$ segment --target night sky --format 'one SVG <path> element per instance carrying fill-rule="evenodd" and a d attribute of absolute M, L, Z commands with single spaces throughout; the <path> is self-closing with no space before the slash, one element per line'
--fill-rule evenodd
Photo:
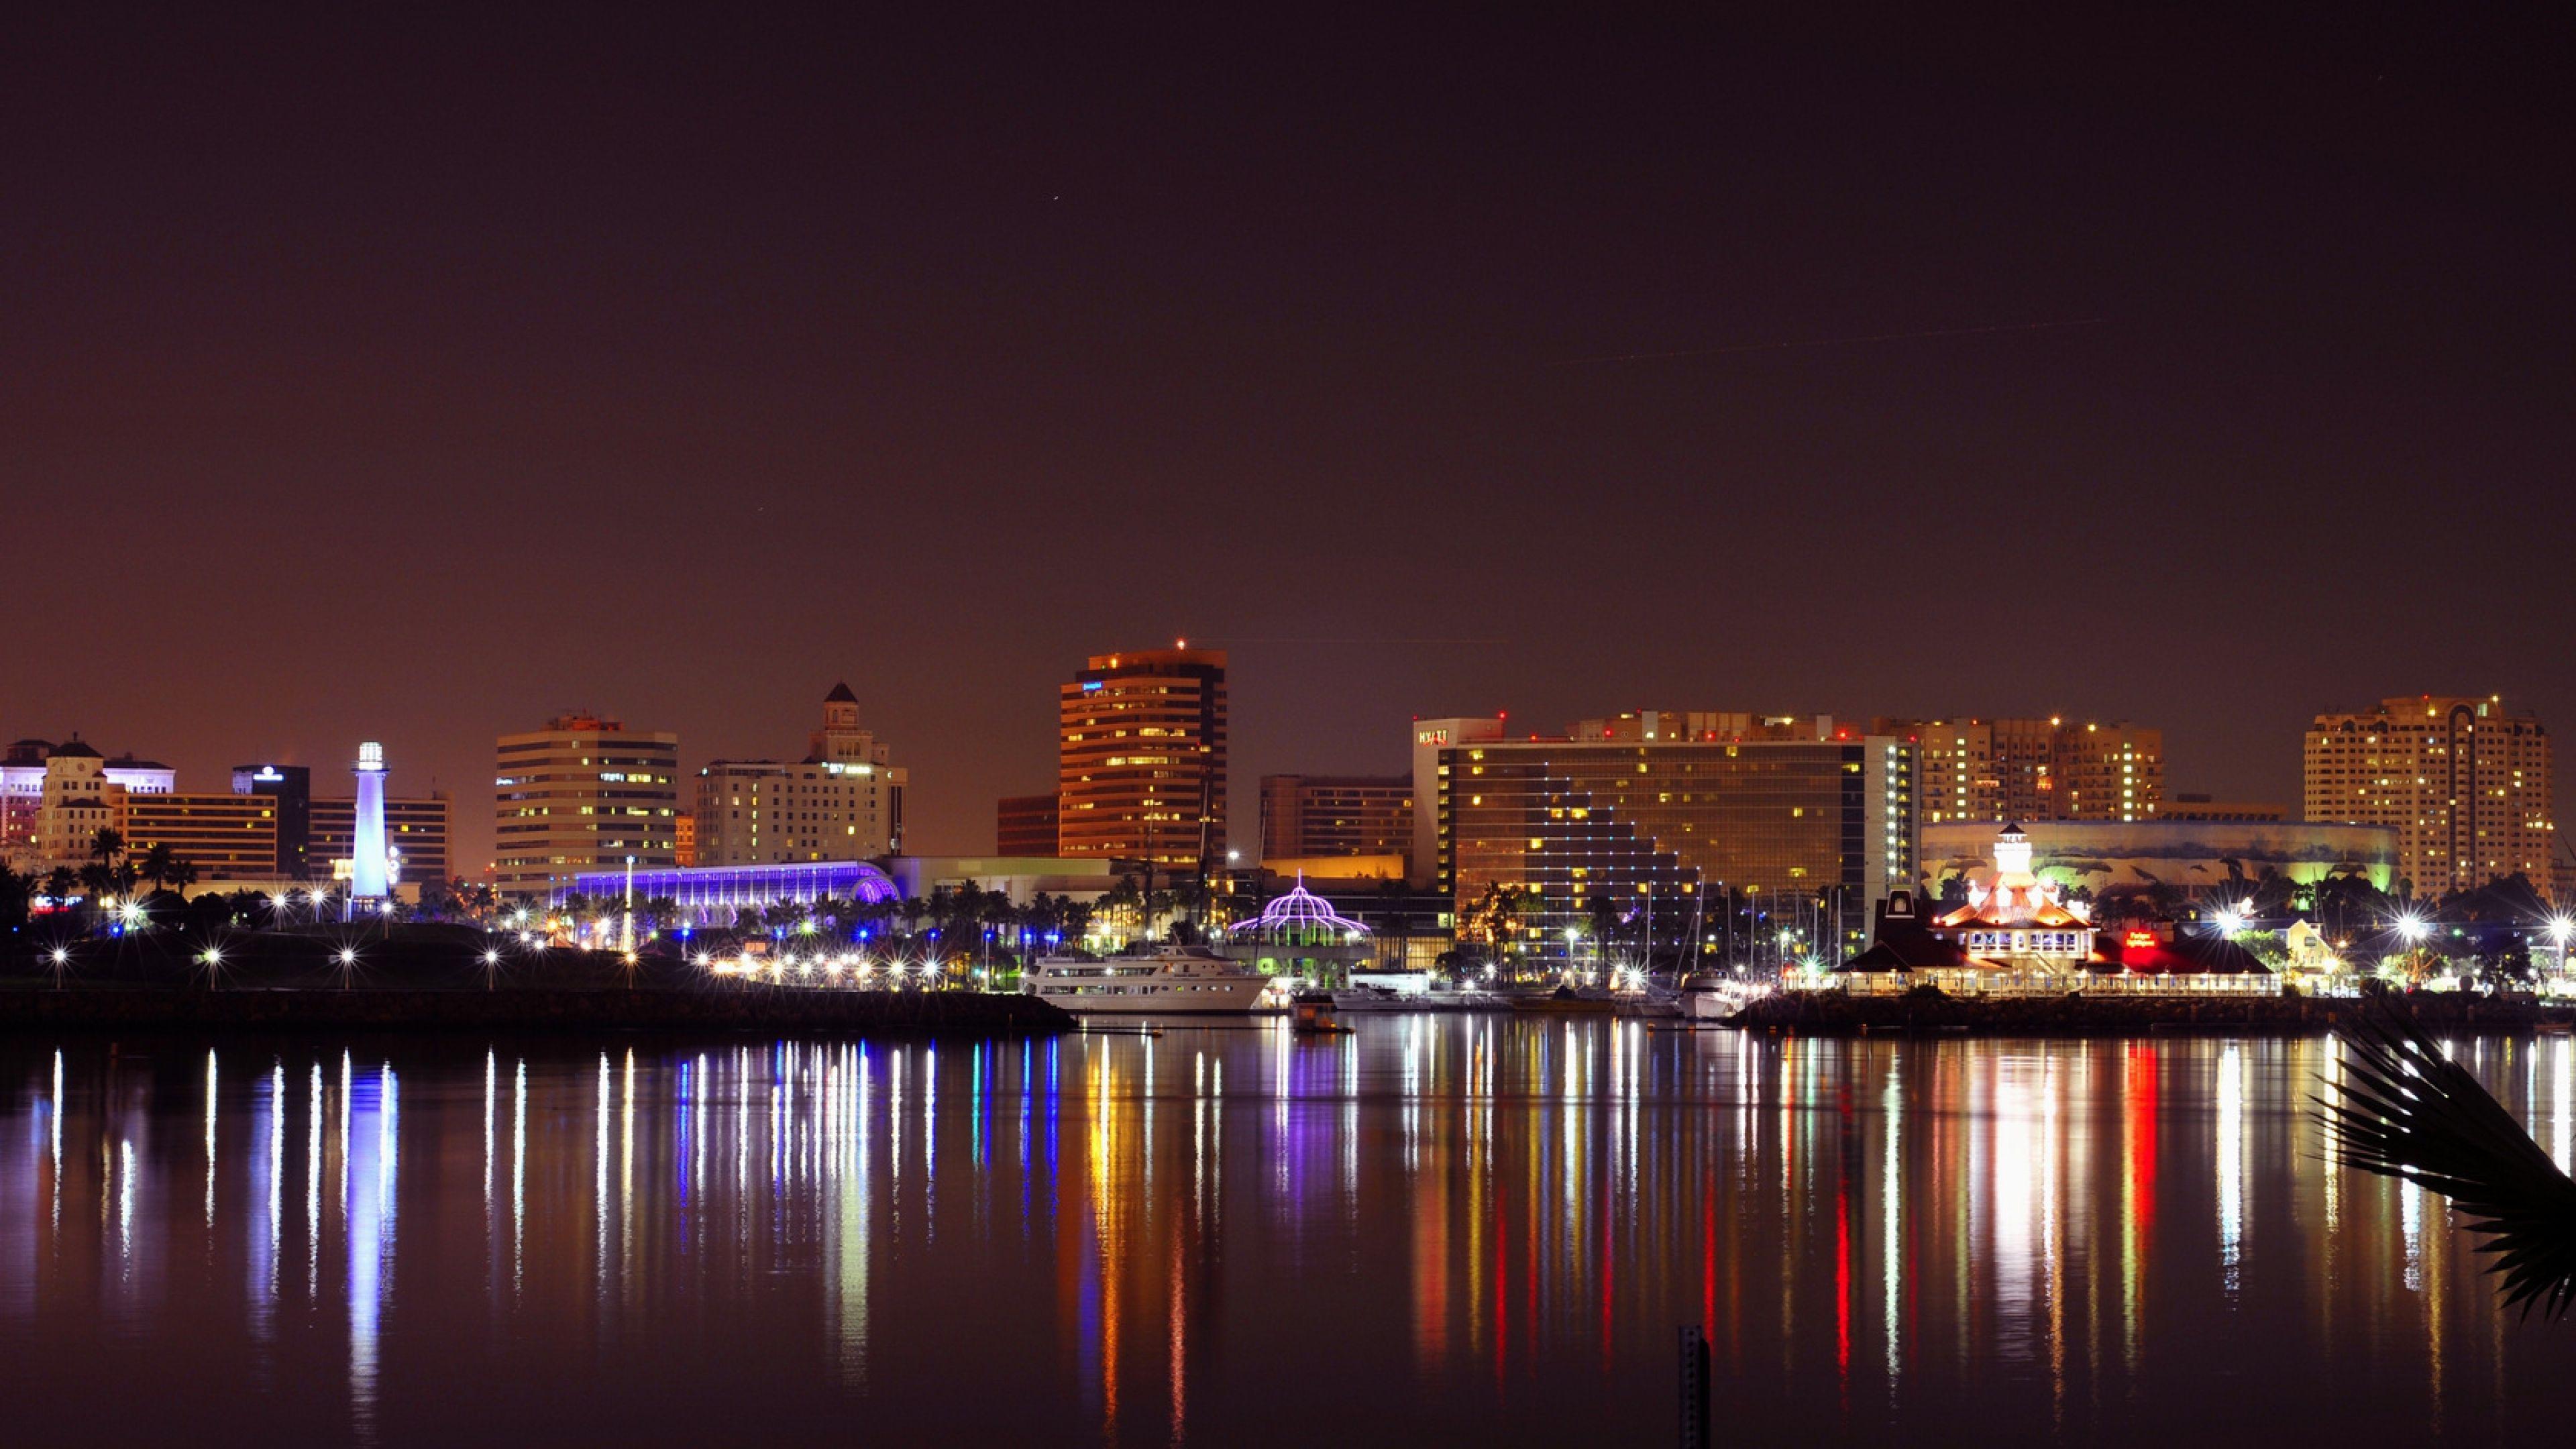
<path fill-rule="evenodd" d="M 0 42 L 0 452 L 12 618 L 0 641 L 0 737 L 67 734 L 168 759 L 200 790 L 254 756 L 339 766 L 363 737 L 387 742 L 398 790 L 455 789 L 462 862 L 488 853 L 492 736 L 577 706 L 680 732 L 686 760 L 796 753 L 837 678 L 912 771 L 915 849 L 988 850 L 994 796 L 1052 784 L 1054 687 L 1088 652 L 1189 639 L 1232 649 L 1238 841 L 1260 772 L 1402 769 L 1409 716 L 1507 710 L 1536 729 L 1623 707 L 2124 716 L 2167 729 L 2170 788 L 2297 802 L 2298 734 L 2309 714 L 2418 690 L 2517 693 L 2571 732 L 2568 458 L 2576 454 L 2570 12 L 2370 3 L 2271 13 L 1799 10 L 1740 30 L 1610 17 L 1338 16 L 1316 8 L 963 16 L 949 7 L 833 7 L 812 17 L 464 16 L 452 10 L 176 19 L 105 7 L 21 7 Z"/>

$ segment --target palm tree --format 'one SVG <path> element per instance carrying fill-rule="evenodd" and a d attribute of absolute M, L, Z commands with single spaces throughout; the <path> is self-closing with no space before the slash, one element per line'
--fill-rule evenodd
<path fill-rule="evenodd" d="M 191 861 L 174 855 L 168 864 L 165 884 L 169 889 L 183 893 L 200 879 L 199 869 Z"/>
<path fill-rule="evenodd" d="M 1503 946 L 1517 927 L 1524 903 L 1524 892 L 1520 887 L 1488 882 L 1483 895 L 1469 913 L 1465 925 L 1465 934 L 1483 943 L 1492 957 L 1499 958 Z"/>
<path fill-rule="evenodd" d="M 2418 1184 L 2443 1195 L 2469 1220 L 2462 1226 L 2485 1239 L 2477 1251 L 2493 1254 L 2506 1309 L 2520 1305 L 2526 1318 L 2536 1306 L 2548 1320 L 2562 1319 L 2576 1300 L 2576 1184 L 2498 1102 L 2411 1019 L 2382 1002 L 2356 1027 L 2338 1030 L 2352 1058 L 2348 1077 L 2333 1084 L 2341 1100 L 2318 1099 L 2327 1127 L 2353 1167 Z"/>
<path fill-rule="evenodd" d="M 56 866 L 44 877 L 43 894 L 57 907 L 79 887 L 79 877 L 69 866 Z"/>
<path fill-rule="evenodd" d="M 155 842 L 146 851 L 138 867 L 139 878 L 152 884 L 158 889 L 167 886 L 176 864 L 176 858 L 166 842 Z"/>
<path fill-rule="evenodd" d="M 92 860 L 102 865 L 109 864 L 125 852 L 125 840 L 120 832 L 111 827 L 100 827 L 94 832 L 89 851 Z"/>
<path fill-rule="evenodd" d="M 39 880 L 31 873 L 22 874 L 0 864 L 0 930 L 13 930 L 25 924 L 29 917 L 33 899 L 39 888 Z"/>

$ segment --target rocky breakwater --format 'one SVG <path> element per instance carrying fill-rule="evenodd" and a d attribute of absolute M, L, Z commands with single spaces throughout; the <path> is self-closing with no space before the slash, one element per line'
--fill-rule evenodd
<path fill-rule="evenodd" d="M 392 932 L 241 932 L 207 946 L 178 940 L 90 941 L 71 947 L 61 963 L 43 946 L 20 949 L 0 968 L 0 1030 L 570 1030 L 799 1031 L 973 1037 L 1048 1035 L 1074 1028 L 1073 1017 L 1035 997 L 950 990 L 873 990 L 788 987 L 713 979 L 677 958 L 563 950 L 498 949 L 479 931 L 396 927 Z"/>

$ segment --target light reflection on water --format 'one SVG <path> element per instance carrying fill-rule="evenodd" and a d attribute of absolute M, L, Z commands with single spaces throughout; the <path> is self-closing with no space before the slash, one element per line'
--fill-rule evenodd
<path fill-rule="evenodd" d="M 201 1437 L 208 1423 L 377 1444 L 498 1440 L 725 1442 L 837 1426 L 1100 1442 L 1661 1440 L 1670 1432 L 1675 1327 L 1708 1325 L 1721 1419 L 1736 1438 L 2260 1438 L 2333 1426 L 2484 1438 L 2576 1411 L 2561 1335 L 2504 1321 L 2440 1199 L 2335 1165 L 2306 1099 L 2337 1068 L 2324 1041 L 2191 1038 L 2096 1042 L 1796 1041 L 1595 1021 L 1379 1017 L 1321 1043 L 1265 1026 L 932 1046 L 797 1040 L 22 1042 L 0 1048 L 0 1346 L 28 1442 Z M 2483 1039 L 2456 1049 L 2565 1161 L 2571 1136 L 2571 1042 Z"/>

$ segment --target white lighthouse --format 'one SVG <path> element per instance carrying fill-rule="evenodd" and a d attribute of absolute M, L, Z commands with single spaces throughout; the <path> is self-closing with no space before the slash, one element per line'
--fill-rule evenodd
<path fill-rule="evenodd" d="M 362 912 L 380 912 L 390 892 L 388 877 L 389 852 L 384 813 L 385 765 L 381 743 L 363 742 L 354 771 L 355 789 L 350 891 L 346 914 L 352 920 Z"/>

